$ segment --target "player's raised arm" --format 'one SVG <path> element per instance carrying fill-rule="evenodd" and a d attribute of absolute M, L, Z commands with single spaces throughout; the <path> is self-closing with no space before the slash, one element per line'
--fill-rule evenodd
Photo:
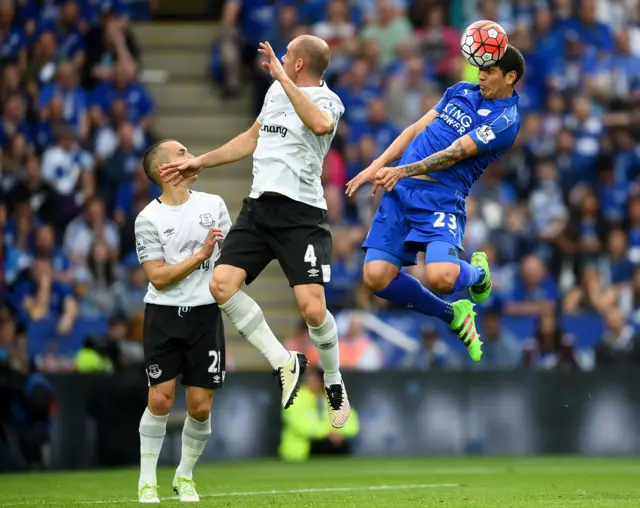
<path fill-rule="evenodd" d="M 378 171 L 389 164 L 399 159 L 412 141 L 421 132 L 437 118 L 440 114 L 436 109 L 432 109 L 415 123 L 408 126 L 378 158 L 368 167 L 347 183 L 347 187 L 345 192 L 348 196 L 352 196 L 361 185 L 369 181 L 373 181 Z"/>
<path fill-rule="evenodd" d="M 297 114 L 307 128 L 317 136 L 322 136 L 333 132 L 336 122 L 336 115 L 329 109 L 320 107 L 310 99 L 288 75 L 269 42 L 260 43 L 258 52 L 267 57 L 267 61 L 262 62 L 262 67 L 269 72 L 272 77 L 279 82 L 287 95 Z M 290 54 L 289 47 L 284 59 L 298 60 L 287 64 L 298 65 L 298 61 L 302 65 L 317 65 L 318 69 L 309 69 L 311 75 L 316 75 L 318 81 L 322 80 L 322 75 L 329 60 L 330 50 L 325 41 L 316 37 L 304 36 L 299 39 L 296 49 L 298 54 Z M 310 57 L 305 60 L 304 56 Z"/>
<path fill-rule="evenodd" d="M 385 167 L 377 172 L 374 188 L 381 187 L 387 192 L 393 189 L 399 179 L 430 174 L 449 168 L 461 161 L 477 155 L 508 148 L 515 140 L 518 130 L 517 120 L 506 112 L 490 124 L 481 125 L 469 133 L 462 136 L 456 140 L 447 148 L 416 162 L 392 168 Z"/>
<path fill-rule="evenodd" d="M 259 132 L 261 126 L 259 122 L 255 121 L 251 128 L 240 134 L 218 149 L 211 151 L 189 160 L 176 161 L 166 164 L 160 165 L 158 169 L 162 179 L 167 183 L 175 185 L 190 177 L 200 173 L 204 169 L 208 167 L 214 167 L 226 164 L 240 160 L 253 154 L 256 148 L 258 140 Z"/>

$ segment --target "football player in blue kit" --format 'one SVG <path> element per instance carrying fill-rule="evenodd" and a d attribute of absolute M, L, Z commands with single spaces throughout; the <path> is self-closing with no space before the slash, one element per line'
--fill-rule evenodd
<path fill-rule="evenodd" d="M 466 346 L 472 361 L 479 362 L 482 354 L 481 342 L 475 326 L 474 304 L 467 300 L 460 300 L 451 304 L 438 297 L 409 274 L 400 270 L 404 266 L 416 264 L 418 251 L 426 251 L 426 280 L 430 288 L 439 293 L 451 294 L 468 288 L 474 302 L 484 302 L 491 292 L 491 276 L 486 255 L 481 252 L 473 253 L 470 264 L 459 258 L 466 223 L 465 200 L 473 184 L 491 162 L 501 157 L 515 141 L 520 125 L 517 106 L 519 97 L 513 86 L 521 79 L 525 69 L 524 59 L 519 50 L 509 44 L 502 59 L 493 66 L 479 69 L 479 84 L 460 82 L 449 88 L 436 106 L 417 122 L 405 129 L 380 157 L 348 183 L 346 192 L 350 197 L 364 182 L 373 182 L 373 193 L 380 186 L 385 192 L 363 246 L 366 250 L 363 273 L 364 282 L 377 296 L 445 321 Z M 392 168 L 387 166 L 398 158 L 400 164 Z"/>

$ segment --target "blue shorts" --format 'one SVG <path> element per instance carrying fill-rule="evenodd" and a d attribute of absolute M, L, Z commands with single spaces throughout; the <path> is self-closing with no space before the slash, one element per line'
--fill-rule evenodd
<path fill-rule="evenodd" d="M 461 252 L 466 222 L 465 197 L 463 193 L 439 183 L 413 178 L 399 180 L 392 192 L 385 192 L 380 205 L 373 219 L 371 227 L 363 245 L 365 249 L 374 249 L 385 252 L 403 261 L 404 265 L 412 265 L 417 263 L 417 253 L 426 250 L 426 245 L 433 242 L 445 242 Z"/>

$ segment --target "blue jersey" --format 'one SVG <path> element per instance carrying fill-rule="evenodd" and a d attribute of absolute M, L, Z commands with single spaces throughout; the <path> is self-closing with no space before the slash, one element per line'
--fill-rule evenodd
<path fill-rule="evenodd" d="M 478 155 L 462 161 L 444 170 L 429 174 L 432 178 L 445 185 L 456 189 L 468 195 L 472 185 L 492 161 L 498 159 L 515 141 L 520 125 L 517 107 L 519 96 L 517 92 L 510 98 L 493 100 L 482 98 L 479 85 L 466 82 L 461 82 L 449 88 L 434 109 L 440 114 L 429 126 L 416 137 L 406 150 L 400 161 L 401 165 L 417 162 L 448 147 L 457 139 L 468 133 L 478 146 Z"/>
<path fill-rule="evenodd" d="M 449 88 L 435 108 L 440 115 L 412 141 L 401 158 L 400 165 L 417 162 L 447 148 L 467 133 L 477 144 L 478 154 L 446 169 L 429 174 L 435 181 L 412 178 L 401 179 L 391 192 L 385 192 L 364 244 L 365 248 L 377 251 L 371 259 L 382 259 L 395 263 L 399 266 L 415 264 L 417 252 L 426 250 L 426 262 L 457 262 L 462 246 L 466 222 L 465 199 L 474 183 L 492 161 L 498 159 L 515 141 L 520 124 L 517 108 L 519 97 L 516 91 L 509 99 L 490 100 L 482 97 L 479 85 L 466 82 L 461 82 Z"/>

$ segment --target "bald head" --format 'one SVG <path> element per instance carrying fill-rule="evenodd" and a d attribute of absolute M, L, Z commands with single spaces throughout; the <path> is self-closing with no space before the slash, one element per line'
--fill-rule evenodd
<path fill-rule="evenodd" d="M 326 70 L 330 62 L 330 49 L 327 43 L 322 39 L 318 37 L 310 35 L 302 35 L 291 41 L 290 49 L 294 56 L 303 60 L 309 73 L 316 77 L 321 78 Z"/>

